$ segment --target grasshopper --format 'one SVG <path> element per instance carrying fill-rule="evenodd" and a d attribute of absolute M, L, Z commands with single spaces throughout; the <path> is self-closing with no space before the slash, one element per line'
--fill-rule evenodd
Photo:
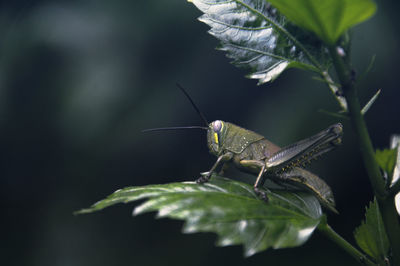
<path fill-rule="evenodd" d="M 218 120 L 208 123 L 203 114 L 202 114 L 186 91 L 178 84 L 179 87 L 189 100 L 206 125 L 207 126 L 174 127 L 149 129 L 144 131 L 153 131 L 187 129 L 202 129 L 207 130 L 207 142 L 210 153 L 217 156 L 217 160 L 209 171 L 202 173 L 196 182 L 201 184 L 209 181 L 212 175 L 219 168 L 225 169 L 228 165 L 232 164 L 242 171 L 251 174 L 258 175 L 254 184 L 254 190 L 257 196 L 265 201 L 268 201 L 267 193 L 262 188 L 266 179 L 269 179 L 278 184 L 284 186 L 288 184 L 300 189 L 307 190 L 314 194 L 323 206 L 336 213 L 334 197 L 331 189 L 324 181 L 314 174 L 304 169 L 305 165 L 341 144 L 341 138 L 343 133 L 343 129 L 340 123 L 335 124 L 320 132 L 313 136 L 282 148 L 272 143 L 263 136 L 259 134 L 231 123 Z"/>

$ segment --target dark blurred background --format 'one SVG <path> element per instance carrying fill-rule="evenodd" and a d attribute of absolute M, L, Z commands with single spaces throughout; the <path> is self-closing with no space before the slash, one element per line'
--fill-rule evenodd
<path fill-rule="evenodd" d="M 201 121 L 181 92 L 175 86 L 176 81 L 183 84 L 209 120 L 219 119 L 232 122 L 261 133 L 277 144 L 284 145 L 309 136 L 340 120 L 318 113 L 319 109 L 334 111 L 339 107 L 324 84 L 314 80 L 309 73 L 298 70 L 288 70 L 273 83 L 256 87 L 256 81 L 244 78 L 245 72 L 231 65 L 223 52 L 215 51 L 218 41 L 206 33 L 208 27 L 195 19 L 202 14 L 186 0 L 152 1 L 89 1 L 0 1 L 0 164 L 1 243 L 0 250 L 2 265 L 75 265 L 268 265 L 352 265 L 354 260 L 318 233 L 300 248 L 266 251 L 244 260 L 241 246 L 214 248 L 215 234 L 181 235 L 182 222 L 165 219 L 154 219 L 154 213 L 131 217 L 134 204 L 115 206 L 95 214 L 73 216 L 72 212 L 88 206 L 118 189 L 127 186 L 193 180 L 198 177 L 198 173 L 209 169 L 215 159 L 208 151 L 204 132 L 191 131 L 142 134 L 141 129 L 164 126 L 201 125 Z M 363 104 L 381 87 L 383 92 L 366 117 L 374 144 L 378 148 L 387 147 L 391 133 L 400 133 L 398 105 L 399 19 L 399 2 L 378 0 L 378 12 L 372 19 L 354 29 L 353 60 L 358 73 L 363 73 L 372 56 L 376 54 L 376 62 L 366 79 L 361 83 L 360 97 Z M 331 225 L 353 243 L 352 232 L 364 216 L 364 207 L 373 196 L 362 165 L 349 121 L 342 121 L 345 130 L 344 145 L 313 165 L 311 169 L 324 178 L 334 191 L 340 215 L 328 214 Z"/>

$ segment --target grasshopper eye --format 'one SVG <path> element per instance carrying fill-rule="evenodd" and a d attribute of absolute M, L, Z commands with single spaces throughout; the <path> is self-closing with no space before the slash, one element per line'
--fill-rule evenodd
<path fill-rule="evenodd" d="M 218 120 L 217 120 L 215 121 L 214 121 L 212 126 L 214 131 L 214 132 L 219 133 L 222 127 L 222 121 Z"/>

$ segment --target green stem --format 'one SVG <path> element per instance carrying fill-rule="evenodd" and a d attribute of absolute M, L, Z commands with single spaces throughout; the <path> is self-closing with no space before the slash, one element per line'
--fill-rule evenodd
<path fill-rule="evenodd" d="M 343 249 L 350 255 L 357 260 L 360 264 L 367 265 L 378 265 L 373 262 L 357 249 L 344 239 L 331 228 L 326 222 L 322 221 L 318 227 L 319 231 Z"/>
<path fill-rule="evenodd" d="M 395 184 L 390 187 L 390 192 L 392 196 L 396 196 L 396 194 L 400 192 L 400 180 L 397 180 Z"/>
<path fill-rule="evenodd" d="M 342 96 L 340 95 L 340 91 L 338 87 L 333 81 L 328 72 L 324 71 L 323 70 L 320 74 L 323 81 L 325 81 L 335 98 L 338 102 L 340 106 L 343 111 L 347 111 L 348 108 L 347 105 L 346 99 Z"/>
<path fill-rule="evenodd" d="M 351 68 L 336 51 L 336 47 L 332 46 L 330 49 L 330 53 L 332 57 L 334 66 L 342 87 L 342 90 L 347 101 L 349 114 L 351 120 L 357 137 L 358 143 L 371 185 L 375 193 L 382 216 L 387 236 L 391 245 L 393 258 L 393 265 L 400 265 L 400 226 L 397 213 L 394 202 L 394 196 L 389 194 L 385 187 L 385 183 L 380 171 L 378 163 L 376 162 L 374 149 L 367 129 L 365 121 L 361 113 L 361 109 L 358 98 L 356 88 L 354 84 L 352 72 Z"/>

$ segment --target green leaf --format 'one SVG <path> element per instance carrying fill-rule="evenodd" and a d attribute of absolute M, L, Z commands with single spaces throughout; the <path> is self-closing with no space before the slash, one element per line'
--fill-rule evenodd
<path fill-rule="evenodd" d="M 151 211 L 158 211 L 158 217 L 167 217 L 175 219 L 185 220 L 183 231 L 187 233 L 202 232 L 215 232 L 218 236 L 217 245 L 224 246 L 240 244 L 244 246 L 245 256 L 249 256 L 269 248 L 282 248 L 299 246 L 307 241 L 319 223 L 322 216 L 321 207 L 317 199 L 313 196 L 304 192 L 292 192 L 282 191 L 268 192 L 269 202 L 267 203 L 259 199 L 255 194 L 252 187 L 246 184 L 221 177 L 213 176 L 209 182 L 201 185 L 194 182 L 187 182 L 124 188 L 115 192 L 105 199 L 98 202 L 89 208 L 80 211 L 77 213 L 87 213 L 97 211 L 117 203 L 126 203 L 146 198 L 147 200 L 134 210 L 135 215 Z"/>
<path fill-rule="evenodd" d="M 355 230 L 354 235 L 357 243 L 362 250 L 377 261 L 380 262 L 384 261 L 386 257 L 387 259 L 389 248 L 389 244 L 387 236 L 384 227 L 381 215 L 377 203 L 375 198 L 374 201 L 370 203 L 369 208 L 366 209 L 366 220 L 362 222 L 360 226 Z"/>
<path fill-rule="evenodd" d="M 273 80 L 281 74 L 286 68 L 293 67 L 315 71 L 322 75 L 330 63 L 327 50 L 323 43 L 315 36 L 291 23 L 274 8 L 264 0 L 189 0 L 205 14 L 198 19 L 211 27 L 209 33 L 221 41 L 220 49 L 227 52 L 228 57 L 232 58 L 235 65 L 245 68 L 250 72 L 248 78 L 258 79 L 260 84 Z"/>
<path fill-rule="evenodd" d="M 387 184 L 390 185 L 393 177 L 394 168 L 395 168 L 397 160 L 397 148 L 393 149 L 387 149 L 381 150 L 377 149 L 376 152 L 375 156 L 378 163 L 380 167 L 386 174 L 388 179 Z"/>
<path fill-rule="evenodd" d="M 313 32 L 326 43 L 334 45 L 341 35 L 349 28 L 370 18 L 376 12 L 376 4 L 370 0 L 320 0 L 267 0 L 273 5 L 290 20 L 299 26 Z"/>

